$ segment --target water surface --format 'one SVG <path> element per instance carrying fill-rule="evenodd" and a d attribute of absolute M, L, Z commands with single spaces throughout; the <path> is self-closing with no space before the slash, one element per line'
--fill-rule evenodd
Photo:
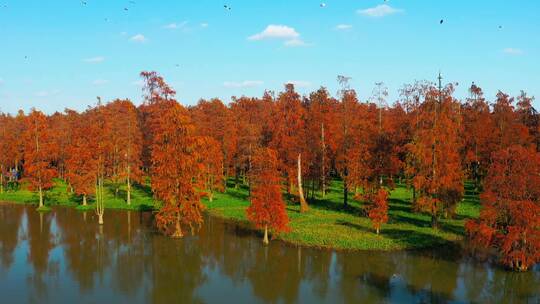
<path fill-rule="evenodd" d="M 274 241 L 267 247 L 263 246 L 259 237 L 220 219 L 206 218 L 204 226 L 197 235 L 178 240 L 169 239 L 154 231 L 151 213 L 106 210 L 104 227 L 99 227 L 93 211 L 84 213 L 68 208 L 55 208 L 49 213 L 37 213 L 34 207 L 15 205 L 0 205 L 0 303 L 304 303 L 540 303 L 540 269 L 520 274 L 505 271 L 488 263 L 477 263 L 464 254 L 452 251 L 415 253 L 407 252 L 382 253 L 378 252 L 337 252 L 296 247 Z"/>

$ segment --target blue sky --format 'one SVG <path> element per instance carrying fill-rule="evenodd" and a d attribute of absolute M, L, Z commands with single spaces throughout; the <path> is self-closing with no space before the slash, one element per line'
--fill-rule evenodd
<path fill-rule="evenodd" d="M 404 84 L 423 79 L 434 80 L 440 69 L 446 82 L 460 82 L 456 95 L 461 98 L 467 95 L 467 88 L 473 80 L 484 89 L 488 98 L 492 100 L 498 89 L 516 96 L 522 90 L 540 97 L 540 0 L 447 1 L 401 0 L 380 1 L 357 0 L 290 1 L 282 0 L 223 1 L 145 0 L 86 0 L 86 6 L 80 0 L 0 0 L 0 110 L 11 113 L 36 107 L 48 113 L 67 108 L 82 110 L 95 103 L 97 95 L 104 99 L 129 98 L 138 104 L 141 98 L 138 73 L 143 70 L 157 70 L 178 92 L 178 100 L 186 105 L 194 104 L 201 98 L 219 97 L 226 102 L 234 95 L 260 96 L 265 89 L 280 91 L 284 82 L 296 82 L 299 92 L 306 93 L 325 85 L 334 95 L 337 90 L 336 76 L 340 74 L 352 77 L 351 83 L 363 100 L 370 96 L 375 82 L 383 81 L 390 90 L 389 102 L 398 98 L 397 90 Z"/>

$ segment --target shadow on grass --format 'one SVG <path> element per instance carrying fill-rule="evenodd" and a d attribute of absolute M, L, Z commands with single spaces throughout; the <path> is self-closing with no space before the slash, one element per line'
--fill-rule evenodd
<path fill-rule="evenodd" d="M 308 203 L 310 207 L 313 207 L 318 209 L 334 211 L 342 212 L 354 215 L 364 215 L 364 210 L 357 203 L 353 205 L 351 199 L 346 206 L 342 200 L 336 201 L 329 199 L 314 198 L 310 199 Z M 295 198 L 292 199 L 293 203 L 296 198 L 294 197 Z M 290 199 L 287 200 L 291 201 Z"/>
<path fill-rule="evenodd" d="M 153 197 L 153 193 L 150 185 L 148 185 L 134 184 L 133 187 L 134 188 L 142 192 L 146 195 L 150 197 Z"/>
<path fill-rule="evenodd" d="M 429 248 L 435 248 L 441 246 L 447 246 L 450 242 L 443 238 L 435 235 L 412 230 L 394 229 L 390 229 L 384 228 L 381 230 L 381 234 L 386 237 L 395 240 L 395 241 L 403 244 L 407 247 L 412 248 L 422 249 Z"/>
<path fill-rule="evenodd" d="M 245 191 L 239 189 L 237 190 L 233 188 L 227 188 L 226 192 L 225 194 L 239 200 L 249 200 L 249 196 L 247 192 L 243 192 Z"/>
<path fill-rule="evenodd" d="M 337 220 L 335 223 L 338 225 L 349 227 L 358 230 L 366 232 L 373 232 L 373 230 L 371 230 L 363 226 L 357 224 L 342 220 Z"/>
<path fill-rule="evenodd" d="M 407 216 L 400 214 L 389 214 L 390 222 L 393 223 L 404 223 L 412 225 L 418 227 L 431 227 L 431 220 L 429 219 L 424 219 L 416 217 L 411 212 L 411 216 Z"/>
<path fill-rule="evenodd" d="M 464 226 L 451 224 L 452 223 L 440 223 L 439 228 L 440 229 L 443 231 L 459 235 L 465 235 L 465 230 Z"/>

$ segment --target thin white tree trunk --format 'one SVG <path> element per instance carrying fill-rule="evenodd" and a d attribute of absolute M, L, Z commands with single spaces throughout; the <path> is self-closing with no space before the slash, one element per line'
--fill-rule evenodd
<path fill-rule="evenodd" d="M 305 199 L 303 192 L 302 181 L 301 162 L 301 154 L 299 154 L 298 157 L 298 183 L 298 191 L 300 202 L 300 212 L 302 213 L 307 212 L 309 208 Z"/>
<path fill-rule="evenodd" d="M 263 244 L 267 245 L 269 244 L 268 235 L 268 227 L 269 226 L 265 225 L 264 232 Z"/>

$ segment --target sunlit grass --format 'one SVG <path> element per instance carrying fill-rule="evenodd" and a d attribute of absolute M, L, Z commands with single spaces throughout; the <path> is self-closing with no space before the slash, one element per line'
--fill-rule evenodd
<path fill-rule="evenodd" d="M 132 187 L 131 200 L 131 204 L 127 206 L 126 195 L 126 185 L 122 184 L 117 185 L 118 187 L 110 182 L 105 183 L 105 207 L 109 209 L 140 210 L 150 210 L 154 208 L 155 204 L 149 187 L 136 185 Z M 54 183 L 54 187 L 45 192 L 44 199 L 46 206 L 53 206 L 57 205 L 75 207 L 79 210 L 90 210 L 96 207 L 92 196 L 87 199 L 88 206 L 82 206 L 82 197 L 76 195 L 70 192 L 66 183 L 60 179 L 55 179 Z M 39 197 L 37 193 L 29 191 L 24 184 L 16 191 L 6 191 L 0 194 L 0 201 L 15 203 L 32 204 L 37 206 L 39 201 Z"/>
<path fill-rule="evenodd" d="M 476 194 L 469 193 L 460 204 L 454 219 L 441 219 L 439 229 L 432 229 L 430 215 L 412 212 L 411 205 L 412 193 L 405 186 L 401 185 L 391 192 L 389 206 L 389 222 L 383 225 L 380 235 L 376 235 L 368 218 L 364 215 L 361 202 L 355 201 L 352 194 L 349 195 L 350 200 L 348 208 L 343 205 L 342 183 L 334 180 L 327 195 L 323 200 L 319 193 L 310 202 L 310 212 L 303 214 L 299 213 L 299 205 L 289 199 L 287 203 L 287 211 L 289 216 L 291 231 L 274 237 L 287 242 L 317 247 L 356 250 L 391 250 L 412 249 L 442 246 L 459 240 L 463 237 L 465 220 L 478 216 L 479 205 Z M 216 194 L 213 202 L 204 201 L 210 214 L 239 221 L 247 221 L 245 209 L 249 206 L 247 188 L 241 186 L 239 190 L 230 188 L 224 193 Z"/>

